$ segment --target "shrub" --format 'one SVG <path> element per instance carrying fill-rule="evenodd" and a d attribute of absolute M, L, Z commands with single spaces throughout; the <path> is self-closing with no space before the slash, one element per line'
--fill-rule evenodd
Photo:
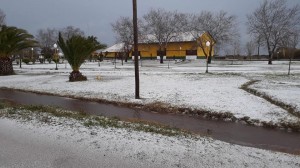
<path fill-rule="evenodd" d="M 23 58 L 22 61 L 23 62 L 26 64 L 29 64 L 30 60 L 29 58 Z"/>

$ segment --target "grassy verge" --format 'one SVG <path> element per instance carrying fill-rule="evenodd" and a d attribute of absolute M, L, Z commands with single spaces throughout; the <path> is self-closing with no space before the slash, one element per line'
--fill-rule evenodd
<path fill-rule="evenodd" d="M 247 82 L 240 87 L 240 88 L 249 93 L 262 98 L 271 103 L 285 110 L 290 114 L 298 118 L 300 118 L 300 112 L 294 107 L 293 106 L 280 101 L 262 92 L 259 92 L 258 90 L 248 87 L 250 86 L 257 82 L 260 82 L 257 80 L 252 80 L 248 82 Z M 293 131 L 300 132 L 300 122 L 295 123 L 291 123 L 281 122 L 276 124 L 272 122 L 260 122 L 260 123 L 263 127 L 270 128 L 278 128 L 289 129 Z M 250 123 L 255 123 L 255 121 L 253 121 L 249 118 L 247 118 L 246 117 L 245 122 Z"/>
<path fill-rule="evenodd" d="M 12 104 L 8 102 L 0 101 L 0 117 L 3 117 L 17 119 L 24 121 L 37 120 L 44 123 L 51 124 L 57 124 L 55 118 L 59 118 L 74 119 L 79 123 L 86 127 L 97 127 L 97 126 L 105 128 L 124 128 L 130 130 L 147 132 L 152 133 L 159 134 L 167 136 L 182 136 L 196 138 L 193 134 L 187 131 L 171 127 L 156 123 L 138 120 L 122 121 L 117 117 L 107 118 L 109 117 L 88 115 L 82 112 L 70 111 L 59 108 L 48 106 L 34 106 L 32 105 L 28 106 L 18 105 Z"/>
<path fill-rule="evenodd" d="M 296 117 L 300 118 L 300 114 L 295 107 L 289 104 L 287 104 L 278 100 L 277 100 L 270 96 L 262 92 L 259 92 L 259 91 L 252 88 L 249 88 L 249 86 L 254 84 L 255 83 L 259 81 L 257 80 L 252 80 L 248 82 L 242 85 L 243 86 L 239 87 L 247 92 L 259 97 L 263 98 L 264 99 L 272 104 L 276 105 L 285 110 L 292 115 Z"/>

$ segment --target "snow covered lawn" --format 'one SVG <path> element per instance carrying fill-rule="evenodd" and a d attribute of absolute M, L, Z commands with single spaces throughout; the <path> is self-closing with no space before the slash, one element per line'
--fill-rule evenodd
<path fill-rule="evenodd" d="M 274 65 L 267 65 L 267 61 L 262 61 L 248 62 L 244 61 L 228 62 L 214 61 L 209 68 L 209 74 L 205 74 L 205 65 L 203 60 L 198 60 L 176 63 L 173 61 L 166 61 L 162 64 L 155 60 L 143 60 L 140 69 L 140 100 L 134 99 L 135 88 L 134 77 L 134 68 L 132 62 L 125 63 L 123 66 L 118 62 L 116 67 L 109 61 L 101 62 L 100 67 L 97 62 L 85 63 L 82 67 L 81 72 L 88 77 L 88 81 L 72 83 L 68 81 L 68 76 L 71 71 L 69 65 L 65 64 L 59 64 L 59 71 L 54 71 L 55 64 L 46 64 L 22 65 L 22 69 L 15 65 L 16 76 L 0 76 L 0 87 L 5 87 L 32 91 L 52 93 L 64 96 L 71 96 L 88 98 L 103 99 L 110 101 L 125 102 L 131 102 L 139 104 L 147 104 L 157 102 L 162 102 L 173 106 L 207 110 L 220 113 L 229 112 L 238 118 L 247 117 L 261 121 L 286 122 L 296 122 L 300 119 L 291 115 L 285 110 L 277 106 L 270 103 L 262 98 L 255 96 L 240 89 L 240 86 L 250 80 L 260 80 L 254 87 L 276 98 L 299 108 L 300 101 L 299 97 L 300 93 L 299 85 L 300 81 L 300 62 L 293 62 L 291 76 L 286 76 L 288 65 L 286 61 L 274 61 Z"/>
<path fill-rule="evenodd" d="M 139 104 L 147 104 L 155 102 L 162 102 L 174 106 L 208 110 L 221 113 L 226 112 L 231 112 L 237 117 L 243 117 L 248 116 L 252 119 L 257 119 L 261 121 L 288 122 L 299 122 L 298 118 L 290 114 L 285 110 L 245 91 L 240 89 L 241 85 L 251 80 L 260 80 L 251 87 L 299 109 L 300 62 L 295 62 L 292 66 L 292 75 L 287 77 L 287 62 L 274 62 L 274 65 L 269 65 L 265 62 L 236 62 L 232 63 L 215 61 L 209 68 L 210 74 L 205 74 L 205 65 L 203 60 L 197 61 L 177 63 L 167 61 L 162 65 L 155 61 L 143 61 L 140 70 L 140 95 L 142 99 L 138 100 L 134 99 L 134 70 L 132 62 L 126 63 L 122 67 L 119 62 L 116 67 L 109 61 L 102 62 L 99 68 L 98 63 L 87 63 L 82 66 L 81 72 L 88 77 L 88 81 L 72 83 L 68 82 L 68 76 L 71 71 L 69 67 L 65 68 L 65 64 L 59 64 L 59 71 L 54 71 L 55 64 L 22 65 L 22 70 L 16 64 L 14 67 L 17 75 L 9 76 L 0 76 L 0 87 L 3 87 L 56 94 L 64 96 L 74 96 L 78 97 L 102 99 L 121 102 L 131 102 Z M 52 122 L 42 122 L 37 120 L 25 121 L 19 119 L 5 118 L 0 118 L 0 131 L 18 138 L 36 142 L 54 145 L 56 148 L 65 147 L 64 150 L 72 152 L 72 157 L 66 156 L 68 163 L 72 163 L 69 158 L 89 158 L 89 167 L 98 167 L 100 163 L 104 167 L 194 167 L 300 167 L 300 155 L 293 155 L 230 144 L 206 137 L 189 138 L 182 136 L 174 136 L 170 137 L 151 133 L 140 132 L 124 128 L 104 128 L 99 126 L 87 127 L 75 119 L 52 117 L 46 119 Z M 51 161 L 41 160 L 33 162 L 51 168 Z M 72 165 L 79 167 L 85 167 L 84 162 L 75 161 Z M 25 163 L 32 166 L 31 158 L 25 157 Z M 18 163 L 12 165 L 7 161 L 5 167 L 19 166 Z M 53 156 L 48 158 L 57 162 L 57 158 Z"/>
<path fill-rule="evenodd" d="M 299 155 L 293 155 L 230 144 L 206 137 L 201 137 L 167 136 L 152 133 L 138 132 L 130 129 L 122 128 L 105 128 L 98 126 L 87 127 L 83 125 L 81 121 L 69 118 L 48 116 L 46 120 L 38 120 L 32 115 L 24 117 L 24 112 L 18 111 L 22 118 L 0 117 L 0 135 L 6 135 L 4 139 L 13 139 L 13 143 L 17 143 L 21 146 L 18 151 L 13 151 L 7 146 L 0 146 L 0 156 L 5 156 L 0 158 L 1 166 L 8 167 L 91 167 L 150 167 L 152 168 L 157 167 L 171 168 L 178 167 L 185 168 L 208 167 L 285 167 L 287 168 L 300 166 L 300 159 Z M 31 146 L 38 146 L 34 150 L 30 150 Z M 39 113 L 41 115 L 45 117 L 45 114 Z M 15 156 L 11 154 L 15 152 Z"/>
<path fill-rule="evenodd" d="M 278 100 L 293 106 L 297 109 L 297 110 L 300 115 L 300 75 L 294 76 L 288 77 L 290 76 L 284 76 L 266 75 L 263 81 L 261 81 L 252 86 L 252 88 L 256 89 L 265 93 L 273 97 Z"/>

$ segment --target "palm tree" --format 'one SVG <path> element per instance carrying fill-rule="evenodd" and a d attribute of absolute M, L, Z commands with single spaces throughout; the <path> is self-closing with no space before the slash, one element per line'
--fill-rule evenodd
<path fill-rule="evenodd" d="M 26 30 L 17 28 L 18 27 L 12 27 L 4 25 L 0 26 L 0 75 L 11 75 L 14 73 L 12 64 L 12 60 L 10 56 L 24 49 L 37 46 L 37 42 L 33 39 L 34 37 L 28 33 L 27 32 Z"/>
<path fill-rule="evenodd" d="M 79 35 L 75 35 L 71 37 L 65 41 L 62 36 L 60 32 L 59 34 L 59 40 L 57 41 L 58 45 L 61 49 L 64 54 L 65 57 L 68 61 L 73 71 L 71 72 L 69 77 L 69 81 L 73 82 L 74 81 L 82 81 L 87 80 L 86 76 L 83 76 L 79 71 L 80 67 L 89 56 L 91 53 L 99 49 L 104 48 L 105 45 L 102 45 L 96 41 L 96 37 L 91 36 L 87 38 Z"/>

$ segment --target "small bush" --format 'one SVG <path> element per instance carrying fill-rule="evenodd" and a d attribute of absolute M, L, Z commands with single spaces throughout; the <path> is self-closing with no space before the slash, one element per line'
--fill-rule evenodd
<path fill-rule="evenodd" d="M 59 63 L 59 59 L 52 59 L 54 63 Z"/>
<path fill-rule="evenodd" d="M 47 58 L 47 60 L 49 63 L 49 65 L 52 61 L 52 58 Z"/>
<path fill-rule="evenodd" d="M 30 60 L 29 58 L 23 58 L 22 61 L 23 62 L 26 64 L 29 64 Z"/>
<path fill-rule="evenodd" d="M 4 109 L 5 107 L 4 103 L 0 102 L 0 109 Z"/>

